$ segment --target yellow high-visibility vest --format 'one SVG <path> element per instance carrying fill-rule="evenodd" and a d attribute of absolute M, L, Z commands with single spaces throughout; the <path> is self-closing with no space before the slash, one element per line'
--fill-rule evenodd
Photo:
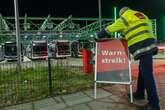
<path fill-rule="evenodd" d="M 111 25 L 107 26 L 105 30 L 109 33 L 118 32 L 119 32 L 119 31 L 123 33 L 125 37 L 124 37 L 128 42 L 128 47 L 129 47 L 137 43 L 147 39 L 150 38 L 155 38 L 153 32 L 152 28 L 152 24 L 148 17 L 144 14 L 140 12 L 129 9 L 121 16 L 120 17 L 120 18 L 116 20 L 116 22 Z"/>

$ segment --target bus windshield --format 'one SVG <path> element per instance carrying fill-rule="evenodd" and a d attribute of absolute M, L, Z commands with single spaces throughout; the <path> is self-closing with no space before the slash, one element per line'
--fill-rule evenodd
<path fill-rule="evenodd" d="M 16 45 L 10 44 L 6 44 L 4 49 L 5 51 L 5 55 L 8 56 L 16 56 L 17 54 L 17 50 Z"/>

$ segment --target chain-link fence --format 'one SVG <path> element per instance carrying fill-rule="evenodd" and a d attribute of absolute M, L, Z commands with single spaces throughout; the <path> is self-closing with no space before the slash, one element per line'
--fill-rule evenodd
<path fill-rule="evenodd" d="M 27 102 L 52 96 L 62 95 L 72 93 L 83 90 L 88 88 L 92 88 L 93 82 L 93 74 L 87 74 L 83 73 L 82 68 L 81 59 L 77 58 L 73 60 L 73 58 L 69 58 L 65 59 L 59 59 L 39 60 L 35 61 L 25 62 L 21 64 L 21 68 L 22 68 L 21 72 L 17 72 L 17 62 L 0 63 L 0 107 L 10 105 Z"/>

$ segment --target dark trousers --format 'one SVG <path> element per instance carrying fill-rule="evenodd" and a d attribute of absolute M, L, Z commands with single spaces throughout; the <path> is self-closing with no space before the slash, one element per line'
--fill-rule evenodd
<path fill-rule="evenodd" d="M 152 54 L 145 54 L 147 55 L 142 55 L 144 56 L 140 57 L 139 61 L 140 59 L 139 66 L 139 73 L 137 86 L 137 90 L 136 92 L 142 95 L 144 95 L 145 90 L 146 88 L 147 96 L 148 100 L 150 105 L 157 108 L 160 108 L 159 103 L 159 99 L 157 93 L 155 82 L 153 74 L 153 63 Z"/>

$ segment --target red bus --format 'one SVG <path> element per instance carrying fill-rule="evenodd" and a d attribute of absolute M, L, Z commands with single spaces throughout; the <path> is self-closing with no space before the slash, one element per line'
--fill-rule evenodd
<path fill-rule="evenodd" d="M 67 40 L 55 40 L 57 41 L 53 41 L 50 45 L 50 49 L 52 56 L 52 57 L 56 58 L 60 58 L 67 57 L 71 56 L 71 51 L 70 42 Z"/>
<path fill-rule="evenodd" d="M 29 46 L 28 46 L 26 50 L 27 56 L 28 58 L 33 59 L 44 59 L 48 58 L 48 45 L 47 41 L 32 41 Z"/>

